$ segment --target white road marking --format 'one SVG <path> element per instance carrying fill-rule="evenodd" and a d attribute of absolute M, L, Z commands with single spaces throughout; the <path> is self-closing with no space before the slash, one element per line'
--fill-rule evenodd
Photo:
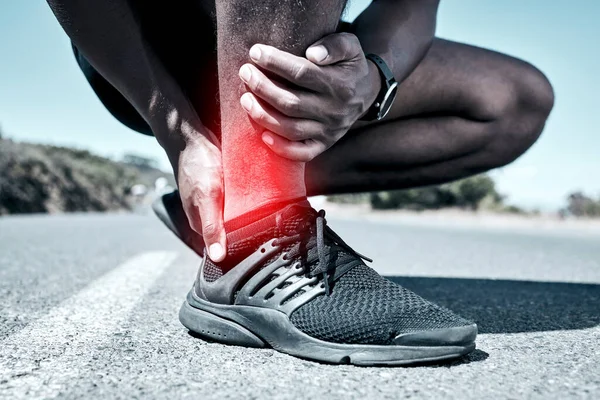
<path fill-rule="evenodd" d="M 167 267 L 174 261 L 177 255 L 175 252 L 148 252 L 137 255 L 93 282 L 85 288 L 52 310 L 45 316 L 0 342 L 0 398 L 51 398 L 65 391 L 72 380 L 80 375 L 81 367 L 85 367 L 88 359 L 92 359 L 98 347 L 111 340 L 110 334 L 118 329 L 119 325 L 128 315 Z"/>

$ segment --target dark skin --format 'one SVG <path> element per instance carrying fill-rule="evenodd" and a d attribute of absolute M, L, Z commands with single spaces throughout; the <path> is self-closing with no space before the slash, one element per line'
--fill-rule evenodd
<path fill-rule="evenodd" d="M 248 66 L 252 72 L 248 87 L 253 106 L 247 114 L 268 132 L 261 138 L 273 152 L 291 160 L 306 162 L 306 188 L 309 195 L 404 188 L 446 182 L 510 163 L 530 147 L 538 138 L 553 105 L 553 89 L 543 74 L 531 65 L 506 55 L 433 37 L 438 1 L 413 0 L 393 1 L 376 1 L 343 33 L 326 36 L 308 49 L 302 57 L 263 46 L 261 61 L 248 56 Z M 93 6 L 72 0 L 48 0 L 59 20 L 71 38 L 98 71 L 133 104 L 168 154 L 179 182 L 183 205 L 191 225 L 210 244 L 221 239 L 223 233 L 202 227 L 222 226 L 222 173 L 219 143 L 213 132 L 219 128 L 208 111 L 214 103 L 216 87 L 206 77 L 214 73 L 217 58 L 206 32 L 182 32 L 182 29 L 201 30 L 202 24 L 182 24 L 180 20 L 156 30 L 163 43 L 152 41 L 152 12 L 145 23 L 125 1 L 94 2 Z M 372 102 L 381 86 L 377 71 L 362 55 L 371 51 L 384 58 L 401 84 L 393 108 L 383 121 L 366 123 L 357 120 Z M 192 20 L 213 21 L 214 4 L 203 1 L 189 7 L 185 1 L 171 7 L 174 14 Z M 328 56 L 320 62 L 318 44 L 326 48 Z M 303 100 L 276 103 L 286 96 Z M 171 57 L 173 44 L 180 52 L 179 57 Z M 270 80 L 264 73 L 274 73 L 280 78 Z M 329 84 L 313 86 L 316 79 Z"/>
<path fill-rule="evenodd" d="M 305 161 L 278 155 L 261 141 L 262 128 L 251 120 L 243 108 L 245 99 L 249 100 L 248 109 L 257 109 L 259 102 L 248 98 L 247 86 L 239 77 L 240 70 L 254 68 L 254 74 L 260 74 L 260 70 L 245 64 L 249 54 L 256 60 L 271 61 L 270 49 L 297 60 L 305 60 L 303 56 L 311 44 L 336 30 L 344 5 L 344 0 L 303 0 L 299 1 L 263 0 L 216 0 L 217 48 L 219 82 L 224 201 L 223 210 L 223 221 L 228 221 L 269 204 L 307 196 L 304 181 Z M 226 244 L 220 240 L 218 244 L 210 245 L 208 249 L 211 258 L 220 259 Z M 225 231 L 217 226 L 211 226 L 216 231 Z M 268 19 L 271 25 L 265 26 L 262 22 Z M 268 80 L 271 87 L 275 87 L 274 81 Z M 282 101 L 275 94 L 274 102 Z M 281 82 L 282 88 L 290 84 Z M 307 102 L 309 108 L 315 102 Z M 255 45 L 261 43 L 270 45 Z"/>

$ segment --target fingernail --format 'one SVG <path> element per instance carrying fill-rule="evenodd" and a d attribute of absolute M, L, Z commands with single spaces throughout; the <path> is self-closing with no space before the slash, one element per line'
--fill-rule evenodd
<path fill-rule="evenodd" d="M 324 60 L 328 57 L 328 53 L 325 47 L 321 45 L 317 45 L 319 46 L 310 47 L 307 51 L 307 57 L 311 56 L 310 57 L 319 62 Z"/>
<path fill-rule="evenodd" d="M 270 134 L 264 133 L 263 132 L 262 139 L 267 145 L 273 145 L 274 143 L 273 137 Z"/>
<path fill-rule="evenodd" d="M 239 75 L 243 81 L 247 83 L 248 82 L 250 81 L 252 73 L 250 68 L 248 65 L 244 65 L 240 68 Z"/>
<path fill-rule="evenodd" d="M 261 55 L 261 51 L 259 46 L 255 45 L 249 50 L 249 54 L 252 60 L 257 61 L 260 59 Z"/>
<path fill-rule="evenodd" d="M 218 243 L 215 243 L 209 246 L 209 255 L 213 260 L 217 260 L 221 259 L 224 254 L 224 251 L 222 246 Z"/>
<path fill-rule="evenodd" d="M 247 111 L 251 111 L 253 105 L 253 101 L 251 97 L 248 93 L 245 93 L 245 94 L 241 96 L 240 102 L 243 108 Z"/>

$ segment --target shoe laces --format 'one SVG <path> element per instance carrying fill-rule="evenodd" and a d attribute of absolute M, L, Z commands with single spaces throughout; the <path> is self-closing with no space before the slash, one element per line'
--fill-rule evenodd
<path fill-rule="evenodd" d="M 327 226 L 324 210 L 316 211 L 310 207 L 308 212 L 299 225 L 290 232 L 289 228 L 285 228 L 282 214 L 277 214 L 277 226 L 279 231 L 282 232 L 282 237 L 275 240 L 274 245 L 281 246 L 292 245 L 287 252 L 286 260 L 292 260 L 306 255 L 306 264 L 309 268 L 309 276 L 313 277 L 318 275 L 322 275 L 325 287 L 326 295 L 330 295 L 331 291 L 331 278 L 337 267 L 336 262 L 328 262 L 327 257 L 333 253 L 343 250 L 357 257 L 366 261 L 372 262 L 371 259 L 359 253 L 352 248 L 335 233 L 332 229 Z M 310 256 L 311 250 L 316 247 L 317 257 Z M 315 240 L 311 240 L 316 236 Z M 303 251 L 303 243 L 305 247 Z"/>

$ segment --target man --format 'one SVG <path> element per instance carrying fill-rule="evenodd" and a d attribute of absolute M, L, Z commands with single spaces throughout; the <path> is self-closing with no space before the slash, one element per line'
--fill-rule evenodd
<path fill-rule="evenodd" d="M 135 130 L 155 136 L 168 155 L 178 181 L 179 193 L 165 198 L 161 216 L 198 254 L 206 253 L 197 278 L 179 314 L 183 325 L 201 336 L 236 345 L 274 348 L 285 353 L 320 361 L 366 365 L 389 365 L 452 358 L 473 350 L 477 326 L 387 281 L 365 265 L 361 257 L 325 224 L 324 213 L 313 210 L 305 199 L 309 195 L 405 188 L 449 181 L 513 162 L 539 137 L 553 104 L 553 90 L 543 74 L 527 63 L 502 54 L 434 37 L 438 0 L 380 0 L 372 3 L 351 25 L 339 24 L 345 0 L 180 0 L 167 4 L 137 0 L 94 1 L 48 0 L 74 45 L 79 64 L 102 101 L 115 116 Z"/>

